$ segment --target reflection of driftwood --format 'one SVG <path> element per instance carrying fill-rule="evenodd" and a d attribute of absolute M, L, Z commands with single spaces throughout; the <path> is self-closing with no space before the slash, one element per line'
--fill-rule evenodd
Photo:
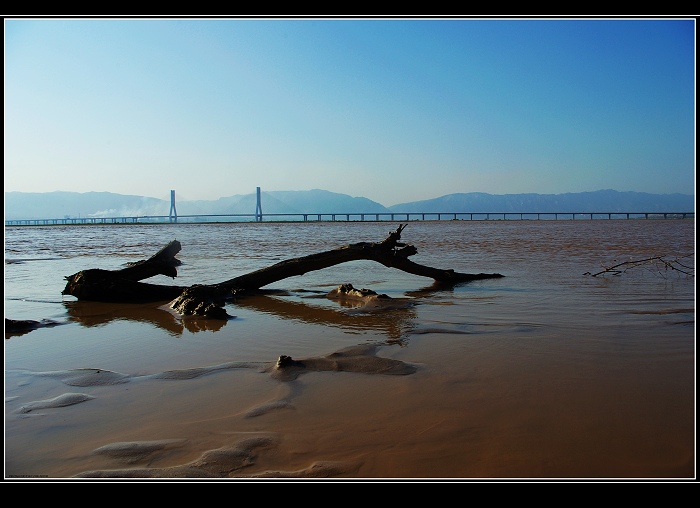
<path fill-rule="evenodd" d="M 174 300 L 170 306 L 182 315 L 201 315 L 224 319 L 228 317 L 223 307 L 226 301 L 263 287 L 280 280 L 352 261 L 369 260 L 416 275 L 431 278 L 437 281 L 453 283 L 503 277 L 499 274 L 469 274 L 456 272 L 450 269 L 437 269 L 412 262 L 408 258 L 417 253 L 416 247 L 399 242 L 404 225 L 400 225 L 396 231 L 390 232 L 386 239 L 378 243 L 361 242 L 336 249 L 280 262 L 271 266 L 214 285 L 196 285 L 187 287 L 144 284 L 138 281 L 157 274 L 162 274 L 174 277 L 178 274 L 174 267 L 180 262 L 173 257 L 180 251 L 179 241 L 172 242 L 151 258 L 124 269 L 116 271 L 98 270 L 86 270 L 68 277 L 64 295 L 71 295 L 83 300 L 122 302 Z"/>
<path fill-rule="evenodd" d="M 62 302 L 68 313 L 70 322 L 75 322 L 85 327 L 103 326 L 113 321 L 126 321 L 145 323 L 159 328 L 174 336 L 179 336 L 186 330 L 192 333 L 203 331 L 218 331 L 228 322 L 219 320 L 198 319 L 194 317 L 183 317 L 173 312 L 168 306 L 158 302 L 115 305 L 107 303 L 81 300 L 82 301 L 68 301 Z"/>
<path fill-rule="evenodd" d="M 347 309 L 334 309 L 307 303 L 308 300 L 327 299 L 327 294 L 322 292 L 313 296 L 304 296 L 300 302 L 287 300 L 295 295 L 287 291 L 267 290 L 259 294 L 237 300 L 237 306 L 259 312 L 273 315 L 285 320 L 293 320 L 318 325 L 340 328 L 344 330 L 357 331 L 358 327 L 371 328 L 387 335 L 390 342 L 400 341 L 401 336 L 413 328 L 414 313 L 411 309 L 412 300 L 388 298 L 382 310 L 392 310 L 393 312 L 377 312 L 374 307 L 366 308 L 359 303 Z M 131 304 L 115 305 L 101 302 L 81 301 L 66 301 L 62 303 L 68 312 L 69 320 L 87 328 L 105 325 L 114 321 L 127 321 L 143 323 L 159 328 L 174 336 L 179 336 L 186 330 L 192 333 L 203 331 L 218 331 L 228 323 L 224 320 L 200 319 L 196 316 L 180 316 L 167 305 L 160 302 L 149 304 Z M 364 315 L 359 321 L 353 312 L 359 312 Z M 339 305 L 343 305 L 343 301 L 333 298 Z M 6 318 L 6 335 L 9 330 Z M 270 299 L 270 295 L 278 297 Z"/>
<path fill-rule="evenodd" d="M 401 342 L 403 336 L 414 328 L 415 312 L 412 299 L 398 299 L 390 298 L 386 299 L 387 306 L 377 309 L 373 307 L 368 309 L 358 303 L 348 307 L 344 301 L 333 298 L 329 299 L 337 303 L 341 308 L 333 308 L 308 302 L 318 299 L 327 300 L 326 294 L 312 297 L 303 297 L 301 301 L 291 301 L 287 299 L 290 295 L 272 298 L 255 296 L 238 300 L 236 306 L 276 316 L 284 320 L 295 321 L 334 328 L 338 328 L 351 333 L 369 329 L 385 334 L 390 342 Z"/>

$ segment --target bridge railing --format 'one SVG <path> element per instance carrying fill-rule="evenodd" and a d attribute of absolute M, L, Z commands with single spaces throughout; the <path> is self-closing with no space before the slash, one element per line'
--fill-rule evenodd
<path fill-rule="evenodd" d="M 198 223 L 231 222 L 304 222 L 345 221 L 385 221 L 476 220 L 557 220 L 642 219 L 694 219 L 694 212 L 497 212 L 400 212 L 381 212 L 379 213 L 295 213 L 243 214 L 210 214 L 180 215 L 173 217 L 166 215 L 153 215 L 110 217 L 71 217 L 44 219 L 5 219 L 5 226 L 47 225 L 129 224 Z"/>

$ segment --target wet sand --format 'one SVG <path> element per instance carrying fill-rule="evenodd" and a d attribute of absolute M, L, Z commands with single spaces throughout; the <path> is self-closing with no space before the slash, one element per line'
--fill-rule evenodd
<path fill-rule="evenodd" d="M 681 387 L 693 377 L 683 355 L 660 362 L 610 350 L 608 358 L 592 355 L 583 371 L 579 363 L 587 355 L 576 342 L 538 341 L 537 345 L 504 341 L 510 330 L 465 330 L 437 326 L 415 329 L 404 336 L 410 347 L 395 343 L 358 344 L 316 357 L 278 357 L 268 362 L 228 362 L 155 372 L 121 372 L 92 368 L 45 371 L 15 370 L 6 372 L 7 383 L 31 388 L 32 394 L 61 392 L 55 396 L 33 400 L 22 397 L 6 399 L 6 469 L 8 477 L 95 478 L 377 479 L 610 478 L 681 478 L 694 476 L 694 454 L 685 446 L 692 435 L 691 420 L 668 422 L 657 408 L 684 404 Z M 653 381 L 635 378 L 638 369 L 656 369 Z M 583 379 L 571 375 L 572 368 L 584 374 Z M 666 378 L 668 386 L 658 387 L 658 380 Z M 676 390 L 679 400 L 667 397 Z"/>

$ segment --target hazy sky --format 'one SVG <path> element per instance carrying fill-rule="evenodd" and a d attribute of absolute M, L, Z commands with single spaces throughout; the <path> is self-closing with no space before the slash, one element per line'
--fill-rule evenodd
<path fill-rule="evenodd" d="M 262 191 L 321 189 L 369 198 L 387 206 L 460 192 L 515 193 L 564 193 L 608 189 L 662 193 L 695 193 L 695 21 L 679 19 L 501 19 L 399 20 L 283 19 L 5 19 L 5 192 L 104 191 L 169 199 L 172 188 L 180 200 L 207 199 Z"/>

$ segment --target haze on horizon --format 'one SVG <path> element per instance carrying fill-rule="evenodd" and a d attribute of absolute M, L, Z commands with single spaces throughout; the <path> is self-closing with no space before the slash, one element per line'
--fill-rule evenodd
<path fill-rule="evenodd" d="M 266 191 L 322 189 L 367 198 L 388 206 L 461 192 L 558 194 L 609 189 L 654 193 L 694 193 L 695 183 L 695 19 L 304 19 L 9 19 L 5 19 L 5 123 L 4 168 L 6 192 L 102 191 L 167 199 L 174 188 L 180 200 L 209 200 L 254 192 L 257 186 Z"/>

